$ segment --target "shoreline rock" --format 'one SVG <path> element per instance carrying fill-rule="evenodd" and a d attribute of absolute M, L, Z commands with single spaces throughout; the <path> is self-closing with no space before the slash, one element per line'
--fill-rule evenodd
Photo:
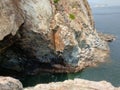
<path fill-rule="evenodd" d="M 6 77 L 0 76 L 0 90 L 23 90 L 23 87 L 20 81 L 11 77 Z"/>
<path fill-rule="evenodd" d="M 96 31 L 93 18 L 92 15 L 91 9 L 87 1 L 88 0 L 58 0 L 58 3 L 53 0 L 16 0 L 16 2 L 10 0 L 4 1 L 6 0 L 1 0 L 0 5 L 1 14 L 0 18 L 0 22 L 2 22 L 0 25 L 0 33 L 1 35 L 0 40 L 2 40 L 6 35 L 10 34 L 15 35 L 15 42 L 13 39 L 13 43 L 8 47 L 12 49 L 5 48 L 5 52 L 3 53 L 4 57 L 0 61 L 1 67 L 18 71 L 19 72 L 25 72 L 30 71 L 32 75 L 34 72 L 38 74 L 41 70 L 43 71 L 55 73 L 58 72 L 64 73 L 77 72 L 87 67 L 92 65 L 91 63 L 104 61 L 106 57 L 107 57 L 109 53 L 109 49 L 108 45 L 106 41 L 102 40 Z M 9 52 L 11 52 L 16 55 L 10 55 Z M 4 51 L 4 47 L 2 47 L 3 49 Z M 0 59 L 2 56 L 1 54 Z"/>
<path fill-rule="evenodd" d="M 33 87 L 29 87 L 24 89 L 25 90 L 120 90 L 120 88 L 119 88 L 112 86 L 112 84 L 106 81 L 102 81 L 96 82 L 98 81 L 92 81 L 81 79 L 75 79 L 73 80 L 66 80 L 63 82 L 54 82 L 47 84 L 39 84 Z"/>
<path fill-rule="evenodd" d="M 115 40 L 116 40 L 116 36 L 115 36 L 111 34 L 105 34 L 101 32 L 98 32 L 99 37 L 103 40 L 107 42 L 111 42 Z"/>
<path fill-rule="evenodd" d="M 54 82 L 47 84 L 37 84 L 37 85 L 33 87 L 29 87 L 23 88 L 23 87 L 20 81 L 16 79 L 10 77 L 6 77 L 0 76 L 0 90 L 120 90 L 120 87 L 115 87 L 110 83 L 106 81 L 98 81 L 100 82 L 96 81 L 92 81 L 81 79 L 77 79 L 77 78 L 73 80 L 66 80 L 63 82 Z"/>

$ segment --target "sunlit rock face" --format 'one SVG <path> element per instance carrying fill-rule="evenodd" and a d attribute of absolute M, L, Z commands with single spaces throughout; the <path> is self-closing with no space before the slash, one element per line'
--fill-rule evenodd
<path fill-rule="evenodd" d="M 16 33 L 16 32 L 24 21 L 23 18 L 23 16 L 20 9 L 18 8 L 19 4 L 19 1 L 18 3 L 19 0 L 1 0 L 0 3 L 0 40 L 1 40 L 6 36 L 10 34 L 15 35 Z"/>
<path fill-rule="evenodd" d="M 107 56 L 109 49 L 106 42 L 105 41 L 100 39 L 95 29 L 94 24 L 93 18 L 91 12 L 91 10 L 87 1 L 88 0 L 15 0 L 2 0 L 0 1 L 1 7 L 0 10 L 4 9 L 10 14 L 4 14 L 4 10 L 0 15 L 0 26 L 4 28 L 0 29 L 2 31 L 8 31 L 4 35 L 1 31 L 1 39 L 7 35 L 11 33 L 14 35 L 17 30 L 19 30 L 17 35 L 18 41 L 14 44 L 21 49 L 23 53 L 27 58 L 28 59 L 27 63 L 31 62 L 33 63 L 29 64 L 27 68 L 36 67 L 33 69 L 33 73 L 36 73 L 41 71 L 52 72 L 76 72 L 88 66 L 92 66 L 95 62 L 99 62 L 104 60 L 105 56 Z M 7 3 L 11 6 L 5 7 L 1 6 L 5 4 Z M 8 24 L 6 23 L 4 27 L 3 23 L 6 22 L 7 20 Z M 12 10 L 12 15 L 8 12 L 11 12 Z M 26 68 L 26 64 L 25 67 L 23 66 L 25 68 Z"/>
<path fill-rule="evenodd" d="M 63 82 L 54 82 L 47 84 L 37 84 L 36 86 L 23 88 L 23 86 L 19 80 L 9 77 L 4 77 L 0 76 L 0 90 L 120 90 L 120 87 L 115 87 L 110 83 L 106 81 L 102 81 L 96 82 L 97 81 L 92 81 L 81 79 L 67 80 Z"/>
<path fill-rule="evenodd" d="M 9 77 L 4 77 L 0 76 L 0 90 L 23 90 L 23 86 L 19 80 Z"/>
<path fill-rule="evenodd" d="M 39 84 L 33 87 L 26 88 L 23 90 L 120 90 L 120 88 L 116 88 L 109 83 L 110 82 L 102 81 L 98 82 L 85 80 L 81 79 L 76 79 L 74 80 L 67 80 L 63 82 L 58 82 L 54 83 L 53 81 L 53 83 L 45 84 Z"/>

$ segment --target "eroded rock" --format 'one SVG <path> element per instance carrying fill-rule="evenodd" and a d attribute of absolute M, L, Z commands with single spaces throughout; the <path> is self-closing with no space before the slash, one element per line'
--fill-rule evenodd
<path fill-rule="evenodd" d="M 24 22 L 23 17 L 23 16 L 20 9 L 18 8 L 19 4 L 19 0 L 1 0 L 0 3 L 0 40 L 1 40 L 6 36 L 10 34 L 15 35 L 17 31 L 23 22 Z"/>
<path fill-rule="evenodd" d="M 26 65 L 20 66 L 26 71 L 25 69 L 32 70 L 33 70 L 33 74 L 41 71 L 52 72 L 76 72 L 88 66 L 90 66 L 97 62 L 104 61 L 106 56 L 108 56 L 109 50 L 109 48 L 106 42 L 100 38 L 94 27 L 94 23 L 90 7 L 87 1 L 88 0 L 60 0 L 56 1 L 52 0 L 16 0 L 18 1 L 10 0 L 5 0 L 0 1 L 1 6 L 0 11 L 1 9 L 1 15 L 0 22 L 4 22 L 0 23 L 2 28 L 1 27 L 1 31 L 8 31 L 5 33 L 0 32 L 1 39 L 5 36 L 11 33 L 15 34 L 18 29 L 19 40 L 14 43 L 15 47 L 18 47 L 27 58 L 28 60 Z M 13 64 L 18 64 L 20 63 L 16 60 Z M 6 24 L 3 25 L 3 23 L 6 23 Z M 102 54 L 99 53 L 102 52 Z M 95 52 L 97 51 L 98 53 Z"/>
<path fill-rule="evenodd" d="M 98 33 L 99 37 L 103 40 L 107 42 L 111 42 L 115 40 L 116 38 L 117 37 L 111 34 L 108 34 Z"/>
<path fill-rule="evenodd" d="M 0 90 L 23 90 L 23 87 L 20 81 L 10 77 L 4 77 L 0 76 Z"/>
<path fill-rule="evenodd" d="M 108 52 L 107 52 L 109 49 L 106 42 L 100 39 L 94 27 L 94 22 L 92 18 L 91 10 L 86 0 L 74 0 L 76 1 L 70 0 L 61 0 L 56 3 L 52 0 L 48 0 L 42 1 L 36 0 L 35 2 L 32 0 L 28 2 L 23 0 L 21 3 L 22 7 L 21 9 L 24 10 L 26 16 L 26 20 L 25 24 L 22 28 L 22 38 L 20 41 L 20 46 L 23 50 L 29 54 L 28 57 L 34 59 L 35 59 L 42 63 L 49 63 L 52 68 L 51 71 L 54 72 L 61 72 L 59 71 L 64 72 L 62 71 L 69 72 L 78 71 L 82 69 L 87 66 L 91 66 L 90 62 L 88 65 L 87 61 L 94 62 L 93 60 L 96 60 L 95 63 L 98 59 L 98 55 L 94 55 L 95 53 L 93 52 L 97 51 L 102 50 L 104 54 L 99 57 L 103 56 L 103 57 L 107 56 Z M 39 4 L 39 8 L 37 3 L 39 3 L 47 4 L 47 6 L 42 6 L 42 4 Z M 70 68 L 65 70 L 65 67 Z M 54 70 L 55 68 L 57 66 L 57 70 Z M 44 11 L 44 13 L 40 13 Z M 61 69 L 64 68 L 63 70 Z"/>
<path fill-rule="evenodd" d="M 102 81 L 98 82 L 85 80 L 83 79 L 76 79 L 72 80 L 67 80 L 63 82 L 59 82 L 46 84 L 39 84 L 34 87 L 25 88 L 24 90 L 120 90 L 120 88 L 116 88 L 109 83 L 110 82 Z"/>
<path fill-rule="evenodd" d="M 110 83 L 105 81 L 101 81 L 97 82 L 96 81 L 92 81 L 81 79 L 67 80 L 63 82 L 54 82 L 47 84 L 37 84 L 36 86 L 32 87 L 23 88 L 23 87 L 20 81 L 16 79 L 9 77 L 4 77 L 0 76 L 0 90 L 120 90 L 120 89 L 119 87 L 115 87 Z"/>

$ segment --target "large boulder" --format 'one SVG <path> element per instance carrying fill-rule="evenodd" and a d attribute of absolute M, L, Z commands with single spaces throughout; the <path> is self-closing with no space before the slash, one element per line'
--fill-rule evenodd
<path fill-rule="evenodd" d="M 92 81 L 81 79 L 77 79 L 73 80 L 67 80 L 63 82 L 59 82 L 46 84 L 39 84 L 33 87 L 26 88 L 23 90 L 120 90 L 120 88 L 116 88 L 109 83 L 110 82 L 102 81 L 98 82 Z"/>
<path fill-rule="evenodd" d="M 23 87 L 20 81 L 10 77 L 4 77 L 0 76 L 0 90 L 23 90 Z"/>
<path fill-rule="evenodd" d="M 37 85 L 33 87 L 29 87 L 23 88 L 23 87 L 20 81 L 11 77 L 4 77 L 0 76 L 0 90 L 120 90 L 120 87 L 116 88 L 118 87 L 114 87 L 111 83 L 105 81 L 101 81 L 97 82 L 96 81 L 92 81 L 81 79 L 67 80 L 63 82 L 54 82 L 47 84 L 37 84 Z"/>
<path fill-rule="evenodd" d="M 15 43 L 16 47 L 19 47 L 22 52 L 27 58 L 28 60 L 24 63 L 28 63 L 25 65 L 21 67 L 23 67 L 28 69 L 31 70 L 33 69 L 33 73 L 40 72 L 38 71 L 57 72 L 76 72 L 88 66 L 90 66 L 97 62 L 103 61 L 108 54 L 109 50 L 107 43 L 99 37 L 95 29 L 93 18 L 92 16 L 90 7 L 87 1 L 88 0 L 15 0 L 1 0 L 0 3 L 1 16 L 0 21 L 1 31 L 4 31 L 4 33 L 0 33 L 1 35 L 0 34 L 1 39 L 7 35 L 11 33 L 14 35 L 18 29 L 17 35 L 16 35 L 19 40 Z M 18 65 L 22 65 L 16 62 L 14 62 Z M 12 60 L 13 63 L 13 59 L 8 59 Z M 4 65 L 6 65 L 5 62 Z"/>

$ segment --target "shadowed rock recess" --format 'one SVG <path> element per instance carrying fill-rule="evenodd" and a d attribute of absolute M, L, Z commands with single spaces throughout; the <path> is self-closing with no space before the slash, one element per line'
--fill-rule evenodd
<path fill-rule="evenodd" d="M 108 55 L 109 51 L 109 48 L 106 41 L 102 40 L 98 35 L 98 34 L 95 29 L 93 18 L 91 12 L 91 10 L 87 1 L 88 0 L 0 0 L 0 54 L 1 52 L 0 59 L 0 67 L 12 70 L 19 72 L 24 72 L 28 74 L 36 74 L 41 71 L 45 72 L 60 73 L 64 73 L 77 72 L 89 66 L 94 65 L 99 62 L 103 62 Z"/>

